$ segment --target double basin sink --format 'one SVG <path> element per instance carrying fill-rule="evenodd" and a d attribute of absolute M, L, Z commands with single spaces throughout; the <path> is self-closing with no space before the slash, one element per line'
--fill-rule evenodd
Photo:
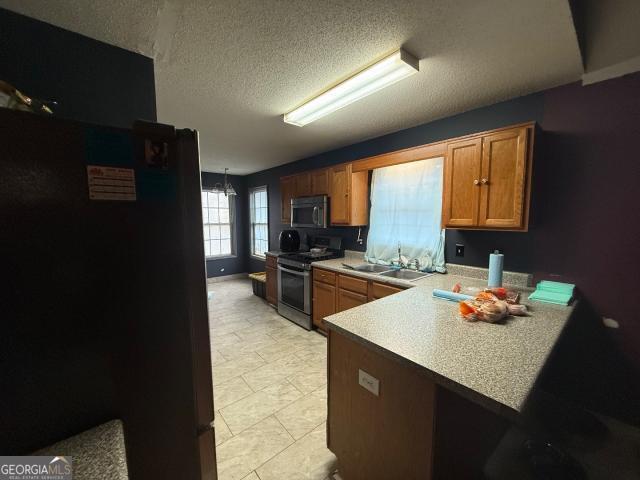
<path fill-rule="evenodd" d="M 432 275 L 431 273 L 427 273 L 405 269 L 395 269 L 389 266 L 366 263 L 354 266 L 350 266 L 344 265 L 348 268 L 356 271 L 377 274 L 381 276 L 389 277 L 409 281 L 413 281 Z"/>

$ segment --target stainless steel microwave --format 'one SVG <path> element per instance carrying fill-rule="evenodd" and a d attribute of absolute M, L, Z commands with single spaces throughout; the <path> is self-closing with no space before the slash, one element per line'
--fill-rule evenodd
<path fill-rule="evenodd" d="M 328 224 L 328 198 L 325 194 L 321 196 L 305 197 L 291 199 L 291 227 L 323 228 L 327 228 Z"/>

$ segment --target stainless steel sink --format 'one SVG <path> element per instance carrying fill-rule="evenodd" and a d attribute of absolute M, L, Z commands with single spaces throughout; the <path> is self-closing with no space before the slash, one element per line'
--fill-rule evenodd
<path fill-rule="evenodd" d="M 392 270 L 383 272 L 378 275 L 383 276 L 390 277 L 403 280 L 412 281 L 432 275 L 431 273 L 426 273 L 403 269 L 397 270 Z"/>
<path fill-rule="evenodd" d="M 367 264 L 362 264 L 350 267 L 354 270 L 361 272 L 367 272 L 374 273 L 385 272 L 390 270 L 390 266 L 381 265 L 366 263 Z"/>

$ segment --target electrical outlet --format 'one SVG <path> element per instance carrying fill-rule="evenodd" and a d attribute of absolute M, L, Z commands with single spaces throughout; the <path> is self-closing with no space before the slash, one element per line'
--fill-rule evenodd
<path fill-rule="evenodd" d="M 360 386 L 361 386 L 376 396 L 380 395 L 379 394 L 379 380 L 366 372 L 360 369 L 359 368 L 358 377 L 358 381 Z"/>
<path fill-rule="evenodd" d="M 464 250 L 465 248 L 463 244 L 456 244 L 455 249 L 455 255 L 458 257 L 464 257 Z"/>

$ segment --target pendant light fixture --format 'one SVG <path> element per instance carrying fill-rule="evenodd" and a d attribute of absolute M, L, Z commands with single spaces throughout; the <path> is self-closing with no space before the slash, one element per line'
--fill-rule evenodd
<path fill-rule="evenodd" d="M 228 168 L 224 168 L 224 184 L 218 183 L 215 184 L 213 188 L 216 190 L 221 191 L 223 192 L 225 196 L 228 196 L 237 195 L 237 194 L 233 186 L 228 182 L 227 178 L 227 174 Z"/>

